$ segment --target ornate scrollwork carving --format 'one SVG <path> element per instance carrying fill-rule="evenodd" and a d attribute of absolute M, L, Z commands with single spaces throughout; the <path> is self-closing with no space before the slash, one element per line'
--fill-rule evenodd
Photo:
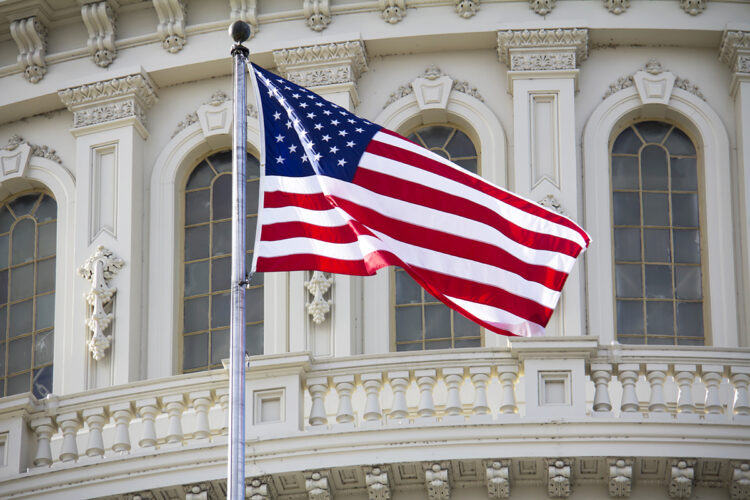
<path fill-rule="evenodd" d="M 439 68 L 435 65 L 429 65 L 418 78 L 422 78 L 433 81 L 443 76 L 448 76 L 452 81 L 451 89 L 471 96 L 484 103 L 484 99 L 475 86 L 471 85 L 468 81 L 457 80 L 447 75 Z M 390 94 L 389 98 L 383 106 L 384 108 L 401 98 L 414 93 L 414 89 L 411 83 L 398 86 L 398 89 Z"/>
<path fill-rule="evenodd" d="M 323 30 L 331 23 L 331 18 L 329 0 L 304 0 L 303 9 L 306 20 L 306 24 L 313 30 L 318 32 Z"/>
<path fill-rule="evenodd" d="M 571 471 L 572 459 L 556 458 L 558 459 L 547 459 L 548 473 L 548 496 L 552 498 L 569 498 L 571 491 Z"/>
<path fill-rule="evenodd" d="M 387 471 L 379 466 L 375 466 L 365 471 L 365 481 L 367 488 L 369 500 L 391 500 L 391 488 Z"/>
<path fill-rule="evenodd" d="M 465 19 L 468 19 L 472 17 L 477 13 L 480 8 L 480 0 L 455 0 L 455 4 L 454 8 L 456 13 L 461 17 Z"/>
<path fill-rule="evenodd" d="M 609 470 L 609 480 L 608 484 L 609 492 L 609 496 L 619 498 L 626 497 L 630 497 L 631 491 L 633 472 L 632 468 L 633 462 L 633 458 L 617 458 L 608 460 Z"/>
<path fill-rule="evenodd" d="M 31 83 L 38 83 L 44 76 L 46 72 L 46 65 L 47 29 L 43 23 L 35 16 L 14 21 L 10 25 L 10 32 L 19 49 L 19 53 L 17 60 L 24 70 L 23 77 Z"/>
<path fill-rule="evenodd" d="M 318 470 L 310 474 L 306 474 L 305 487 L 309 500 L 331 500 L 332 496 L 328 478 L 323 475 Z"/>
<path fill-rule="evenodd" d="M 324 323 L 326 314 L 331 310 L 332 300 L 323 298 L 333 284 L 333 279 L 328 277 L 322 271 L 313 271 L 312 275 L 310 280 L 305 282 L 304 284 L 309 293 L 313 296 L 313 300 L 306 303 L 307 312 L 313 318 L 313 322 L 317 324 Z"/>
<path fill-rule="evenodd" d="M 450 500 L 450 487 L 448 471 L 446 464 L 434 463 L 429 466 L 425 472 L 425 478 L 428 500 Z"/>
<path fill-rule="evenodd" d="M 387 22 L 391 24 L 395 24 L 401 21 L 406 14 L 406 9 L 405 0 L 379 0 L 379 6 L 381 13 L 381 17 Z"/>
<path fill-rule="evenodd" d="M 510 487 L 509 460 L 501 461 L 497 460 L 486 464 L 486 482 L 489 498 L 510 498 Z"/>
<path fill-rule="evenodd" d="M 184 0 L 153 0 L 153 4 L 159 19 L 159 23 L 157 28 L 162 41 L 162 47 L 170 53 L 174 54 L 180 51 L 184 46 L 186 42 L 185 23 L 186 25 L 186 9 Z"/>
<path fill-rule="evenodd" d="M 679 459 L 672 461 L 669 489 L 668 491 L 671 498 L 686 499 L 691 497 L 695 473 L 694 471 L 695 459 Z"/>
<path fill-rule="evenodd" d="M 111 64 L 116 56 L 115 37 L 115 11 L 107 0 L 99 2 L 83 4 L 81 7 L 81 13 L 83 21 L 89 33 L 88 46 L 94 62 L 100 67 L 105 68 Z"/>
<path fill-rule="evenodd" d="M 86 324 L 91 332 L 91 337 L 88 342 L 89 350 L 96 361 L 102 360 L 111 344 L 111 336 L 105 335 L 104 331 L 109 327 L 114 318 L 113 313 L 105 311 L 105 306 L 110 303 L 117 289 L 109 286 L 109 281 L 117 274 L 124 264 L 123 260 L 114 256 L 113 252 L 100 245 L 97 250 L 78 270 L 78 274 L 91 283 L 91 287 L 84 297 L 91 309 Z"/>
<path fill-rule="evenodd" d="M 49 146 L 43 145 L 40 146 L 29 142 L 15 133 L 9 140 L 7 144 L 2 149 L 9 151 L 15 151 L 20 145 L 25 144 L 30 147 L 30 156 L 42 157 L 53 161 L 59 164 L 62 164 L 62 160 L 58 155 L 55 149 L 50 148 Z"/>
<path fill-rule="evenodd" d="M 604 99 L 617 92 L 635 85 L 634 75 L 639 71 L 644 71 L 649 74 L 654 75 L 658 75 L 667 71 L 658 60 L 652 58 L 639 70 L 628 76 L 620 77 L 610 85 L 602 98 Z M 674 87 L 682 89 L 695 95 L 705 101 L 705 96 L 704 96 L 697 85 L 692 83 L 690 80 L 675 76 Z"/>

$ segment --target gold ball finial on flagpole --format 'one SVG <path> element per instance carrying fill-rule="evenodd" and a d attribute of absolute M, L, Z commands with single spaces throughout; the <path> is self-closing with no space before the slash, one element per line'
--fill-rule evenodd
<path fill-rule="evenodd" d="M 243 43 L 250 38 L 251 34 L 251 28 L 248 23 L 238 20 L 231 24 L 228 30 L 229 34 L 234 41 L 239 44 Z"/>

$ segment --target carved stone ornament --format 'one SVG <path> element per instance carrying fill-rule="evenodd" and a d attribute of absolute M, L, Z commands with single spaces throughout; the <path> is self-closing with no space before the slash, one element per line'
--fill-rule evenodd
<path fill-rule="evenodd" d="M 707 0 L 680 0 L 680 5 L 685 12 L 691 15 L 695 16 L 701 13 L 706 8 Z"/>
<path fill-rule="evenodd" d="M 492 499 L 499 498 L 510 498 L 510 490 L 509 461 L 498 461 L 500 460 L 486 464 L 486 482 L 488 493 L 488 497 Z"/>
<path fill-rule="evenodd" d="M 720 60 L 729 66 L 734 73 L 750 73 L 750 31 L 724 31 L 719 53 Z"/>
<path fill-rule="evenodd" d="M 558 459 L 547 459 L 548 475 L 548 496 L 552 498 L 569 498 L 571 491 L 571 471 L 572 459 L 556 458 Z"/>
<path fill-rule="evenodd" d="M 565 216 L 566 212 L 561 203 L 557 200 L 555 196 L 551 194 L 547 194 L 545 197 L 538 201 L 538 204 L 543 206 L 560 214 Z"/>
<path fill-rule="evenodd" d="M 609 492 L 609 496 L 616 498 L 630 497 L 632 484 L 633 470 L 633 458 L 615 458 L 608 460 L 609 470 L 609 479 L 608 484 Z"/>
<path fill-rule="evenodd" d="M 406 9 L 405 0 L 378 0 L 381 17 L 387 22 L 391 24 L 395 24 L 401 21 L 406 14 Z"/>
<path fill-rule="evenodd" d="M 115 12 L 109 1 L 101 1 L 93 3 L 84 3 L 81 7 L 81 13 L 83 21 L 88 31 L 89 36 L 87 44 L 93 60 L 97 65 L 103 68 L 107 67 L 112 63 L 116 56 L 115 37 Z"/>
<path fill-rule="evenodd" d="M 84 297 L 91 308 L 89 317 L 85 323 L 91 332 L 91 337 L 87 344 L 94 359 L 98 361 L 104 358 L 106 351 L 111 346 L 111 338 L 103 333 L 113 321 L 113 314 L 105 312 L 105 307 L 112 299 L 118 289 L 109 286 L 109 281 L 117 274 L 124 264 L 123 260 L 114 256 L 113 252 L 100 245 L 97 250 L 78 270 L 79 275 L 91 283 L 91 287 Z"/>
<path fill-rule="evenodd" d="M 731 462 L 732 470 L 732 475 L 730 487 L 730 495 L 732 500 L 750 500 L 750 462 Z"/>
<path fill-rule="evenodd" d="M 368 495 L 369 500 L 391 500 L 391 489 L 387 470 L 380 467 L 376 466 L 365 471 L 365 483 L 367 487 Z"/>
<path fill-rule="evenodd" d="M 569 70 L 577 68 L 588 56 L 588 30 L 581 28 L 567 28 L 563 29 L 504 30 L 498 32 L 497 38 L 499 59 L 512 71 Z"/>
<path fill-rule="evenodd" d="M 251 25 L 252 29 L 250 35 L 251 40 L 257 33 L 259 29 L 259 27 L 257 16 L 257 0 L 230 0 L 231 9 L 230 16 L 231 20 L 241 20 Z"/>
<path fill-rule="evenodd" d="M 173 138 L 180 132 L 191 125 L 200 122 L 205 135 L 211 135 L 215 133 L 228 133 L 233 119 L 233 111 L 231 107 L 231 99 L 224 91 L 218 90 L 212 94 L 211 98 L 202 104 L 196 111 L 187 114 L 183 120 L 178 123 L 171 137 Z M 246 111 L 247 117 L 258 119 L 258 112 L 254 105 L 248 103 Z"/>
<path fill-rule="evenodd" d="M 153 0 L 153 4 L 159 19 L 159 23 L 157 29 L 160 35 L 162 42 L 162 47 L 170 53 L 174 54 L 180 51 L 184 46 L 186 42 L 185 23 L 186 25 L 186 8 L 184 0 Z"/>
<path fill-rule="evenodd" d="M 618 15 L 624 13 L 630 6 L 630 0 L 603 0 L 605 6 L 609 12 Z"/>
<path fill-rule="evenodd" d="M 331 500 L 332 496 L 329 484 L 328 478 L 322 475 L 320 472 L 316 471 L 306 475 L 305 486 L 309 500 Z"/>
<path fill-rule="evenodd" d="M 484 99 L 475 86 L 471 85 L 468 81 L 464 81 L 456 80 L 441 71 L 441 69 L 434 65 L 429 65 L 425 71 L 412 82 L 408 84 L 400 86 L 396 91 L 391 93 L 383 108 L 402 98 L 414 93 L 416 84 L 417 88 L 429 86 L 429 82 L 447 81 L 450 80 L 449 90 L 454 90 L 471 96 L 484 103 Z M 448 95 L 446 93 L 443 101 L 447 104 Z M 429 97 L 426 101 L 432 101 Z M 443 100 L 441 95 L 441 103 Z"/>
<path fill-rule="evenodd" d="M 13 21 L 10 25 L 10 33 L 18 47 L 19 53 L 17 60 L 23 69 L 23 75 L 25 79 L 31 83 L 38 83 L 44 76 L 46 72 L 46 65 L 47 29 L 43 23 L 35 16 L 27 18 Z"/>
<path fill-rule="evenodd" d="M 210 483 L 200 483 L 198 484 L 184 486 L 185 500 L 207 500 L 214 497 L 209 497 Z"/>
<path fill-rule="evenodd" d="M 450 500 L 450 486 L 447 465 L 448 464 L 434 463 L 425 470 L 425 479 L 427 494 L 429 500 Z"/>
<path fill-rule="evenodd" d="M 367 63 L 364 45 L 360 40 L 299 47 L 279 50 L 273 52 L 275 62 L 280 74 L 289 80 L 299 85 L 307 87 L 315 87 L 347 83 L 356 83 L 363 72 L 367 70 Z"/>
<path fill-rule="evenodd" d="M 326 314 L 331 310 L 332 300 L 323 298 L 333 284 L 333 279 L 328 277 L 322 271 L 313 271 L 312 275 L 310 280 L 305 282 L 304 284 L 309 293 L 313 296 L 313 300 L 306 303 L 307 313 L 311 315 L 314 323 L 319 324 L 323 323 L 326 318 Z"/>
<path fill-rule="evenodd" d="M 658 99 L 653 102 L 663 102 L 666 95 L 667 101 L 672 88 L 678 88 L 689 92 L 705 101 L 705 97 L 701 92 L 699 87 L 688 80 L 675 75 L 663 68 L 660 62 L 652 58 L 643 67 L 643 68 L 628 76 L 618 78 L 614 83 L 610 84 L 602 98 L 605 99 L 611 95 L 624 89 L 632 87 L 636 84 L 636 79 L 641 79 L 643 92 L 642 98 L 651 99 Z M 667 78 L 671 81 L 671 77 L 658 77 L 663 74 L 666 75 L 671 75 L 675 78 L 673 82 L 669 87 L 669 93 L 667 93 Z"/>
<path fill-rule="evenodd" d="M 147 122 L 146 112 L 155 103 L 157 98 L 154 85 L 144 73 L 138 73 L 108 80 L 65 89 L 58 92 L 59 97 L 69 110 L 74 113 L 74 129 L 123 119 L 134 119 L 145 128 Z"/>
<path fill-rule="evenodd" d="M 246 487 L 245 496 L 250 500 L 270 500 L 272 497 L 270 485 L 271 479 L 268 477 L 263 477 L 261 478 L 254 478 L 249 481 Z"/>
<path fill-rule="evenodd" d="M 693 483 L 695 474 L 694 469 L 695 459 L 679 459 L 672 462 L 670 480 L 668 492 L 671 498 L 687 499 L 692 495 Z"/>
<path fill-rule="evenodd" d="M 544 16 L 550 13 L 554 8 L 556 4 L 556 0 L 529 0 L 529 7 L 537 14 Z"/>
<path fill-rule="evenodd" d="M 19 154 L 26 149 L 24 146 L 28 147 L 28 156 L 34 156 L 48 159 L 62 165 L 62 161 L 55 150 L 45 145 L 39 146 L 28 141 L 18 135 L 14 134 L 0 152 L 13 153 L 6 155 L 0 155 L 0 158 L 14 158 Z M 3 176 L 8 176 L 9 174 L 16 173 L 23 174 L 20 161 L 23 157 L 18 157 L 18 162 L 14 161 L 15 169 L 11 165 L 4 162 L 2 166 L 3 170 Z M 25 168 L 28 158 L 24 159 L 23 167 Z"/>
<path fill-rule="evenodd" d="M 472 17 L 477 13 L 480 8 L 480 0 L 455 0 L 455 11 L 461 18 L 468 19 Z"/>
<path fill-rule="evenodd" d="M 303 7 L 304 14 L 307 26 L 313 30 L 319 32 L 325 29 L 331 21 L 331 17 L 329 4 L 329 0 L 304 0 Z"/>

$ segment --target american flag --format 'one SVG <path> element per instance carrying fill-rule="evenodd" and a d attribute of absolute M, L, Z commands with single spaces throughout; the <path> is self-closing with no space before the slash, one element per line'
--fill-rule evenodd
<path fill-rule="evenodd" d="M 261 180 L 261 197 L 253 264 L 253 271 L 280 271 L 311 270 L 354 275 L 371 275 L 384 266 L 400 266 L 427 291 L 453 309 L 490 330 L 504 335 L 541 336 L 561 293 L 561 289 L 578 256 L 591 241 L 586 232 L 569 219 L 500 188 L 404 138 L 259 67 L 252 64 L 261 116 L 265 167 Z"/>

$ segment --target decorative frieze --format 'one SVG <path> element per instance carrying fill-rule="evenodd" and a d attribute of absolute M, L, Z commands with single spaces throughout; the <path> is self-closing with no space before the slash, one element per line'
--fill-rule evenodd
<path fill-rule="evenodd" d="M 180 51 L 184 46 L 186 42 L 185 23 L 186 25 L 186 11 L 185 0 L 153 0 L 153 4 L 159 19 L 159 23 L 157 29 L 160 35 L 162 42 L 162 47 L 170 53 L 174 54 Z"/>
<path fill-rule="evenodd" d="M 609 496 L 616 498 L 630 497 L 632 487 L 633 467 L 633 458 L 614 458 L 608 460 L 609 470 L 609 479 L 608 484 L 609 492 Z"/>
<path fill-rule="evenodd" d="M 450 484 L 447 463 L 432 463 L 425 471 L 425 481 L 428 499 L 431 500 L 450 500 Z"/>
<path fill-rule="evenodd" d="M 544 16 L 550 13 L 554 8 L 556 4 L 556 0 L 529 0 L 529 7 L 537 14 Z"/>
<path fill-rule="evenodd" d="M 510 492 L 509 460 L 500 461 L 496 460 L 485 464 L 486 476 L 486 484 L 488 492 L 488 497 L 492 499 L 499 498 L 510 498 Z"/>
<path fill-rule="evenodd" d="M 477 13 L 480 8 L 480 0 L 455 0 L 455 11 L 461 18 L 468 19 L 472 17 Z"/>
<path fill-rule="evenodd" d="M 685 499 L 690 498 L 693 488 L 695 459 L 678 459 L 672 461 L 670 480 L 668 491 L 670 497 L 673 498 Z"/>
<path fill-rule="evenodd" d="M 388 106 L 399 99 L 415 93 L 415 86 L 418 88 L 424 85 L 425 81 L 433 82 L 437 82 L 441 80 L 450 81 L 448 85 L 450 89 L 469 95 L 483 102 L 484 99 L 475 86 L 471 85 L 468 81 L 454 79 L 449 75 L 445 74 L 441 69 L 434 65 L 429 65 L 424 72 L 413 81 L 408 84 L 400 86 L 396 91 L 391 93 L 383 108 Z M 443 96 L 447 102 L 447 94 Z"/>
<path fill-rule="evenodd" d="M 323 30 L 331 23 L 331 18 L 329 0 L 304 0 L 303 7 L 304 14 L 307 26 L 313 30 L 318 32 Z"/>
<path fill-rule="evenodd" d="M 566 29 L 507 30 L 498 32 L 497 38 L 499 59 L 513 71 L 575 70 L 588 56 L 588 29 L 570 28 Z"/>
<path fill-rule="evenodd" d="M 309 500 L 332 500 L 332 495 L 328 478 L 323 475 L 318 471 L 305 474 L 305 487 Z"/>
<path fill-rule="evenodd" d="M 97 250 L 78 270 L 78 274 L 91 283 L 91 287 L 85 296 L 86 301 L 90 307 L 90 312 L 86 324 L 91 333 L 91 337 L 87 343 L 93 358 L 98 361 L 104 358 L 106 351 L 111 346 L 111 336 L 105 335 L 105 331 L 110 325 L 114 317 L 113 313 L 106 311 L 105 306 L 110 303 L 117 289 L 109 286 L 109 281 L 117 274 L 124 264 L 123 260 L 114 256 L 112 252 L 100 245 Z"/>
<path fill-rule="evenodd" d="M 735 461 L 730 463 L 732 470 L 732 474 L 730 486 L 730 495 L 732 500 L 750 500 L 750 462 L 745 462 Z"/>
<path fill-rule="evenodd" d="M 610 13 L 617 15 L 624 13 L 630 6 L 630 0 L 603 0 L 604 5 Z"/>
<path fill-rule="evenodd" d="M 65 89 L 58 92 L 59 97 L 69 110 L 74 113 L 74 128 L 80 128 L 129 118 L 145 128 L 147 122 L 146 111 L 157 101 L 155 86 L 145 74 L 139 73 L 108 80 Z"/>
<path fill-rule="evenodd" d="M 548 479 L 547 483 L 548 491 L 548 496 L 552 498 L 569 498 L 571 491 L 571 471 L 572 459 L 566 458 L 557 458 L 555 459 L 546 459 L 548 474 Z"/>
<path fill-rule="evenodd" d="M 84 3 L 81 7 L 81 13 L 83 21 L 88 31 L 89 36 L 87 44 L 93 60 L 97 65 L 103 68 L 107 67 L 112 63 L 116 56 L 115 37 L 115 12 L 109 0 L 90 3 Z"/>
<path fill-rule="evenodd" d="M 395 24 L 401 21 L 406 14 L 406 9 L 405 0 L 378 0 L 381 17 L 387 22 L 391 24 Z"/>
<path fill-rule="evenodd" d="M 365 483 L 367 487 L 368 496 L 369 500 L 391 500 L 391 487 L 387 470 L 380 466 L 375 466 L 365 470 Z"/>
<path fill-rule="evenodd" d="M 356 84 L 361 74 L 368 69 L 364 45 L 360 40 L 284 49 L 273 52 L 275 62 L 282 76 L 299 85 L 309 87 L 352 83 Z"/>
<path fill-rule="evenodd" d="M 17 60 L 23 69 L 23 75 L 25 79 L 31 83 L 38 83 L 44 76 L 46 72 L 46 65 L 47 29 L 38 17 L 33 16 L 27 18 L 13 21 L 10 25 L 10 33 L 18 47 L 19 53 Z"/>
<path fill-rule="evenodd" d="M 329 277 L 324 273 L 320 271 L 313 271 L 310 280 L 304 283 L 307 290 L 313 297 L 312 301 L 306 303 L 307 312 L 311 316 L 315 324 L 320 324 L 324 322 L 326 318 L 326 314 L 331 310 L 332 300 L 323 297 L 329 290 L 333 283 L 333 279 Z"/>
<path fill-rule="evenodd" d="M 720 60 L 729 66 L 734 75 L 732 84 L 731 95 L 735 94 L 738 78 L 747 79 L 750 75 L 750 31 L 724 31 L 719 53 Z"/>
<path fill-rule="evenodd" d="M 707 0 L 680 0 L 680 5 L 683 10 L 687 13 L 691 15 L 695 16 L 701 13 L 706 8 Z"/>
<path fill-rule="evenodd" d="M 643 67 L 629 76 L 621 77 L 611 84 L 601 99 L 605 99 L 611 95 L 624 89 L 635 86 L 638 73 L 644 73 L 655 76 L 665 74 L 673 74 L 662 67 L 661 63 L 655 59 L 650 59 Z M 687 91 L 705 101 L 705 97 L 698 86 L 687 79 L 674 75 L 674 82 L 671 88 L 678 88 Z"/>

